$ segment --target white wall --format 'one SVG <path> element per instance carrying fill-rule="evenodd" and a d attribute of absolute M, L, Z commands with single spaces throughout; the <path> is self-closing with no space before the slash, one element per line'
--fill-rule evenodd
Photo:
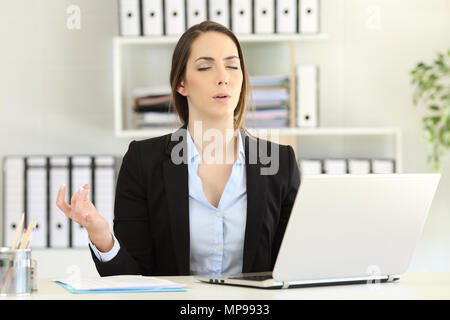
<path fill-rule="evenodd" d="M 111 154 L 123 156 L 131 139 L 118 139 L 113 134 L 112 38 L 118 34 L 117 1 L 107 0 L 11 0 L 0 2 L 0 38 L 2 42 L 0 53 L 0 157 L 13 154 Z M 421 137 L 421 118 L 425 111 L 413 107 L 409 72 L 419 60 L 431 62 L 437 51 L 450 50 L 450 1 L 444 0 L 322 0 L 322 30 L 329 35 L 328 40 L 311 43 L 298 43 L 296 50 L 298 63 L 319 63 L 321 70 L 320 118 L 323 126 L 380 126 L 399 127 L 403 130 L 404 172 L 431 172 L 425 161 L 430 148 Z M 410 271 L 450 271 L 450 155 L 443 159 L 442 179 L 426 225 L 411 266 Z M 49 263 L 46 253 L 36 252 L 41 258 L 39 274 L 47 276 L 55 273 L 59 275 L 66 270 L 67 257 L 62 254 Z M 67 7 L 73 3 L 81 8 L 81 30 L 70 30 L 66 27 Z M 368 7 L 376 5 L 380 11 L 380 29 L 372 29 L 368 23 Z M 273 51 L 286 60 L 287 45 Z M 92 274 L 93 266 L 83 261 L 84 274 Z M 89 254 L 76 251 L 75 255 L 90 259 Z M 271 68 L 266 61 L 262 66 Z"/>

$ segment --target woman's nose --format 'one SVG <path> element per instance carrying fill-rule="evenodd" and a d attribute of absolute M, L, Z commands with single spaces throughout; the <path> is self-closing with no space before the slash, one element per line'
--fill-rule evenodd
<path fill-rule="evenodd" d="M 219 72 L 217 83 L 219 85 L 225 84 L 228 85 L 229 83 L 229 76 L 225 69 L 221 69 Z"/>

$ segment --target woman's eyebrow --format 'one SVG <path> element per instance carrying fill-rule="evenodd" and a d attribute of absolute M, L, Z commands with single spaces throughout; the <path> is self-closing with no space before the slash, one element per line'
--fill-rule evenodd
<path fill-rule="evenodd" d="M 208 57 L 205 56 L 197 58 L 194 62 L 198 62 L 197 61 L 202 59 L 210 61 L 214 61 L 216 60 L 212 57 Z M 229 56 L 225 58 L 222 60 L 226 60 L 239 59 L 239 57 L 235 56 Z"/>

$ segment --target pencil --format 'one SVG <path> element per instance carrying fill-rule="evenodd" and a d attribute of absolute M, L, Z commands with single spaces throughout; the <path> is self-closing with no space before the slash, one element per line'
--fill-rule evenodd
<path fill-rule="evenodd" d="M 33 229 L 36 225 L 37 223 L 36 221 L 32 221 L 29 225 L 27 229 L 27 231 L 23 240 L 21 244 L 19 249 L 25 249 L 27 247 L 30 236 Z"/>
<path fill-rule="evenodd" d="M 22 213 L 16 232 L 13 242 L 12 246 L 11 247 L 12 250 L 15 250 L 17 245 L 18 239 L 19 239 L 23 224 L 24 220 L 24 213 Z"/>

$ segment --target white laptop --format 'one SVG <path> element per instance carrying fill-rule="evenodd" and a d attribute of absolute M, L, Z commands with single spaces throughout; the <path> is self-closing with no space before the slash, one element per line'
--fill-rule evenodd
<path fill-rule="evenodd" d="M 303 176 L 273 271 L 271 272 L 231 275 L 219 275 L 195 276 L 200 281 L 217 284 L 239 285 L 264 288 L 281 288 L 363 283 L 388 282 L 396 280 L 407 271 L 415 248 L 420 238 L 424 224 L 440 179 L 440 173 L 429 174 L 397 174 L 331 175 Z"/>

